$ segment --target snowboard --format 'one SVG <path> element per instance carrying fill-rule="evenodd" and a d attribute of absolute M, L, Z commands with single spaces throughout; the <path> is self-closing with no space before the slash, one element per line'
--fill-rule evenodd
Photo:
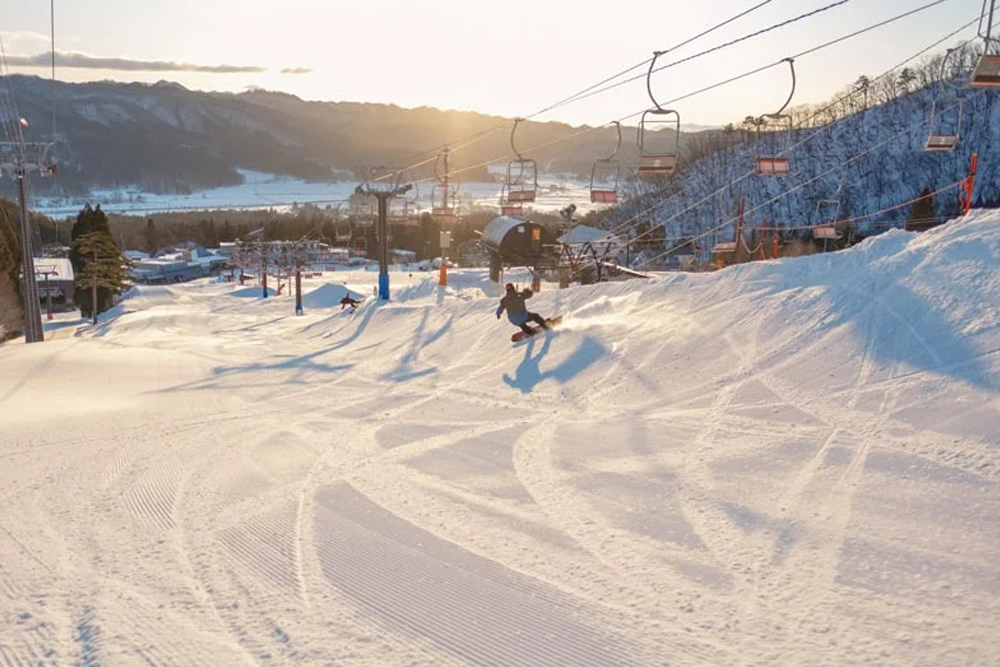
<path fill-rule="evenodd" d="M 511 337 L 511 342 L 516 343 L 543 332 L 544 330 L 536 326 L 528 326 L 534 332 L 530 335 L 521 330 L 516 331 Z M 557 316 L 555 317 L 545 319 L 546 325 L 553 328 L 559 324 L 562 320 L 562 316 Z"/>

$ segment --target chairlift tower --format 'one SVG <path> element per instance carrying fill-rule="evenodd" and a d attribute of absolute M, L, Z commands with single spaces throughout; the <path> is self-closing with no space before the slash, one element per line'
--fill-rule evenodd
<path fill-rule="evenodd" d="M 23 281 L 24 319 L 25 343 L 44 342 L 44 333 L 42 325 L 40 299 L 34 265 L 34 258 L 27 205 L 26 182 L 27 174 L 36 169 L 42 176 L 54 175 L 57 168 L 46 159 L 54 143 L 24 143 L 23 137 L 19 142 L 0 142 L 0 172 L 7 171 L 16 177 L 20 212 L 20 225 Z"/>
<path fill-rule="evenodd" d="M 396 182 L 374 181 L 362 185 L 358 185 L 355 191 L 358 194 L 374 197 L 378 203 L 377 233 L 379 245 L 379 264 L 378 295 L 380 300 L 389 300 L 388 249 L 388 203 L 392 198 L 401 196 L 412 189 L 412 184 L 398 185 L 398 175 Z"/>

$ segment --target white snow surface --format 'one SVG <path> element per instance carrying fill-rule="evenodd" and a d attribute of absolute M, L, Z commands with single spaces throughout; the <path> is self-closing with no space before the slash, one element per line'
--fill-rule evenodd
<path fill-rule="evenodd" d="M 528 303 L 544 315 L 563 314 L 563 327 L 512 346 L 481 271 L 452 271 L 448 289 L 436 287 L 437 274 L 392 274 L 392 301 L 366 298 L 356 312 L 341 311 L 320 278 L 305 281 L 318 295 L 298 318 L 290 296 L 231 298 L 241 287 L 209 280 L 167 287 L 141 287 L 94 326 L 75 318 L 48 322 L 45 344 L 0 346 L 0 665 L 290 665 L 482 667 L 776 665 L 997 665 L 1000 652 L 1000 213 L 983 210 L 919 236 L 895 230 L 840 253 L 735 266 L 713 274 L 680 274 L 561 290 L 546 286 Z M 335 283 L 370 296 L 377 273 L 337 273 Z"/>

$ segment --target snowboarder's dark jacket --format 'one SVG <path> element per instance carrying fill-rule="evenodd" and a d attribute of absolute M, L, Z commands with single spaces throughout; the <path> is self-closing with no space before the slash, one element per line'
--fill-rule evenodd
<path fill-rule="evenodd" d="M 527 320 L 528 312 L 525 304 L 525 300 L 531 297 L 533 293 L 530 289 L 526 289 L 520 292 L 514 291 L 508 291 L 502 299 L 496 312 L 497 318 L 506 310 L 510 321 L 518 326 Z"/>

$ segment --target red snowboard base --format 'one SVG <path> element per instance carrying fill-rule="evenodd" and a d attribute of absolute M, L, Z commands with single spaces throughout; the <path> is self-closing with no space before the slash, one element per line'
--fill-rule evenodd
<path fill-rule="evenodd" d="M 511 341 L 516 343 L 543 332 L 543 330 L 536 326 L 529 326 L 534 333 L 530 334 L 530 335 L 521 330 L 516 331 L 511 337 Z M 546 318 L 546 325 L 552 328 L 559 324 L 562 320 L 562 316 L 557 316 L 553 318 Z"/>

